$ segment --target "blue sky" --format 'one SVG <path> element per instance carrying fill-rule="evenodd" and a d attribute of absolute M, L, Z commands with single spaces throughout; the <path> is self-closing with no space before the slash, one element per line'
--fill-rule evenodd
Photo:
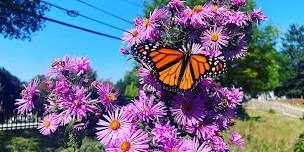
<path fill-rule="evenodd" d="M 130 61 L 119 53 L 119 48 L 124 45 L 119 41 L 73 29 L 53 23 L 46 22 L 44 30 L 34 33 L 31 41 L 11 40 L 0 37 L 0 56 L 1 54 L 0 66 L 4 67 L 23 81 L 27 81 L 39 74 L 43 74 L 48 70 L 52 60 L 55 58 L 60 58 L 65 55 L 76 56 L 87 56 L 91 61 L 93 67 L 97 70 L 99 78 L 108 79 L 115 82 L 123 77 L 124 73 L 132 68 L 132 61 Z M 261 7 L 270 19 L 264 24 L 274 24 L 284 33 L 290 24 L 295 23 L 301 24 L 304 20 L 304 0 L 298 0 L 282 1 L 274 0 L 257 0 L 257 7 Z M 123 0 L 86 0 L 86 1 L 120 16 L 131 21 L 136 16 L 142 15 L 143 8 L 133 5 Z M 130 25 L 121 21 L 108 16 L 89 7 L 85 6 L 74 0 L 45 0 L 66 8 L 77 10 L 81 13 L 86 15 L 120 27 L 124 29 L 129 29 Z M 104 26 L 78 17 L 74 18 L 69 17 L 63 12 L 51 7 L 51 11 L 46 14 L 46 16 L 70 23 L 120 37 L 122 36 L 122 32 Z M 139 4 L 143 3 L 143 0 L 128 0 Z"/>

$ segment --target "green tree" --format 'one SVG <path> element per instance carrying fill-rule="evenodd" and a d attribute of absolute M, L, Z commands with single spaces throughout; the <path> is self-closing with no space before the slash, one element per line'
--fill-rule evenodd
<path fill-rule="evenodd" d="M 31 34 L 34 32 L 41 30 L 43 27 L 43 20 L 39 18 L 35 17 L 34 16 L 39 16 L 42 16 L 47 9 L 46 5 L 40 3 L 40 0 L 1 0 L 0 3 L 0 33 L 6 38 L 13 38 L 25 40 L 26 39 L 30 40 L 31 38 Z M 28 15 L 23 12 L 27 12 L 34 15 L 30 16 Z"/>
<path fill-rule="evenodd" d="M 115 86 L 120 92 L 120 94 L 124 95 L 126 99 L 131 99 L 137 95 L 139 85 L 138 82 L 137 72 L 136 68 L 134 68 L 130 71 L 126 72 L 124 78 L 118 81 Z"/>
<path fill-rule="evenodd" d="M 0 105 L 1 109 L 0 114 L 3 115 L 3 114 L 7 116 L 8 115 L 12 114 L 13 110 L 16 107 L 14 106 L 15 100 L 16 98 L 20 98 L 21 87 L 21 83 L 19 79 L 11 74 L 10 72 L 3 68 L 0 68 Z M 0 122 L 2 121 L 4 120 L 0 120 Z"/>
<path fill-rule="evenodd" d="M 284 79 L 282 79 L 281 85 L 279 89 L 278 90 L 279 93 L 287 95 L 289 97 L 303 97 L 304 93 L 304 88 L 303 90 L 304 84 L 304 26 L 292 25 L 291 25 L 289 30 L 288 31 L 284 36 L 282 39 L 282 53 L 287 59 L 285 62 L 284 66 L 282 66 L 282 73 L 284 73 Z"/>
<path fill-rule="evenodd" d="M 248 54 L 243 58 L 232 64 L 231 68 L 228 68 L 228 72 L 225 75 L 225 80 L 228 84 L 232 84 L 238 87 L 242 87 L 245 93 L 255 96 L 260 93 L 272 90 L 278 85 L 280 78 L 279 70 L 280 68 L 280 63 L 277 61 L 281 60 L 282 56 L 277 52 L 275 48 L 277 39 L 279 35 L 279 31 L 275 27 L 271 26 L 268 26 L 263 29 L 254 28 L 252 35 L 249 43 Z"/>

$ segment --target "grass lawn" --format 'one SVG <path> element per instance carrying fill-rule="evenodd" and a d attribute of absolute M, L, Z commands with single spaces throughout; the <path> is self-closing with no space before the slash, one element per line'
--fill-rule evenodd
<path fill-rule="evenodd" d="M 274 112 L 266 112 L 246 110 L 250 117 L 250 119 L 246 120 L 237 120 L 236 125 L 231 129 L 238 131 L 244 138 L 246 147 L 242 150 L 235 148 L 237 147 L 232 147 L 232 151 L 235 152 L 241 151 L 244 152 L 289 152 L 293 151 L 294 145 L 296 142 L 299 135 L 304 132 L 304 120 L 302 120 L 281 115 Z M 227 133 L 225 136 L 227 137 Z"/>

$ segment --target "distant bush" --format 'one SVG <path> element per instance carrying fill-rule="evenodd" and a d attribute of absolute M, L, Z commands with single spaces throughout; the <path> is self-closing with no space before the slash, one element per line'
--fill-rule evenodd
<path fill-rule="evenodd" d="M 92 139 L 86 138 L 82 141 L 82 143 L 81 147 L 77 150 L 75 151 L 80 152 L 105 152 L 105 151 L 102 145 L 97 141 Z M 70 147 L 69 148 L 61 150 L 58 151 L 62 152 L 74 152 L 74 149 Z"/>
<path fill-rule="evenodd" d="M 277 112 L 273 109 L 269 109 L 268 112 L 272 114 L 275 114 Z"/>
<path fill-rule="evenodd" d="M 304 152 L 304 133 L 302 133 L 299 137 L 299 138 L 296 144 L 295 143 L 295 147 L 294 152 Z"/>
<path fill-rule="evenodd" d="M 39 139 L 37 138 L 31 138 L 17 137 L 13 137 L 10 141 L 8 145 L 7 144 L 6 148 L 13 152 L 23 152 L 38 151 L 39 149 Z"/>

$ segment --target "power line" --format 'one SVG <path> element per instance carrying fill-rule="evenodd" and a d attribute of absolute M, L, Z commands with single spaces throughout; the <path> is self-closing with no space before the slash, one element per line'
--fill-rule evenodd
<path fill-rule="evenodd" d="M 128 20 L 118 16 L 112 13 L 97 7 L 92 4 L 86 2 L 81 0 L 75 0 L 81 3 L 97 10 L 98 10 L 103 13 L 118 19 L 127 23 L 132 24 L 132 22 Z"/>
<path fill-rule="evenodd" d="M 45 20 L 56 23 L 62 25 L 76 29 L 84 31 L 95 34 L 106 37 L 114 39 L 119 40 L 121 41 L 122 40 L 118 37 L 107 34 L 100 32 L 99 32 L 92 30 L 82 27 L 74 25 L 67 23 L 57 20 L 43 16 L 38 15 L 36 14 L 30 13 L 26 11 L 22 10 L 17 10 L 21 13 L 23 13 L 30 16 Z M 15 11 L 16 11 L 16 9 L 8 7 L 2 3 L 0 3 L 0 6 L 2 6 L 6 8 L 11 9 Z"/>
<path fill-rule="evenodd" d="M 112 25 L 96 19 L 89 17 L 79 13 L 78 11 L 73 10 L 69 10 L 60 6 L 53 4 L 42 0 L 40 1 L 46 4 L 57 8 L 61 10 L 66 11 L 66 13 L 70 16 L 75 17 L 79 16 L 84 18 L 98 23 L 112 28 L 123 32 L 129 32 L 125 30 L 116 26 Z"/>

